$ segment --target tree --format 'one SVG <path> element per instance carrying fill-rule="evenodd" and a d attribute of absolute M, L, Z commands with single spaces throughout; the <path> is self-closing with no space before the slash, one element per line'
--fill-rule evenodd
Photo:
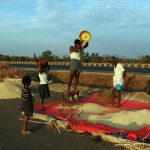
<path fill-rule="evenodd" d="M 70 59 L 70 57 L 66 55 L 63 55 L 63 60 L 64 62 L 68 62 Z"/>
<path fill-rule="evenodd" d="M 53 59 L 52 52 L 49 50 L 42 52 L 42 59 L 48 61 L 53 61 Z"/>
<path fill-rule="evenodd" d="M 146 55 L 142 57 L 141 60 L 142 63 L 150 63 L 150 55 Z"/>
<path fill-rule="evenodd" d="M 35 52 L 33 55 L 33 61 L 36 62 L 38 58 L 37 57 Z"/>

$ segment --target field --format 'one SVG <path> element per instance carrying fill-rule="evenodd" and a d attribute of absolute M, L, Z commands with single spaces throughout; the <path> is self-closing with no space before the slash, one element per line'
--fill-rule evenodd
<path fill-rule="evenodd" d="M 112 86 L 112 78 L 113 74 L 109 73 L 96 73 L 82 72 L 80 78 L 80 84 L 85 86 L 98 87 L 111 88 Z M 125 81 L 124 88 L 125 91 L 134 91 L 138 92 L 143 91 L 148 91 L 149 85 L 150 75 L 132 74 L 127 74 Z M 67 83 L 68 82 L 69 72 L 61 71 L 51 71 L 50 74 L 55 81 L 63 83 Z"/>

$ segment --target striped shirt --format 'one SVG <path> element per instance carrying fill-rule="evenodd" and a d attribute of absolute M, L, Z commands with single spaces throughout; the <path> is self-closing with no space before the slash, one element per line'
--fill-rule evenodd
<path fill-rule="evenodd" d="M 22 89 L 21 98 L 26 101 L 31 101 L 32 99 L 31 89 L 29 87 L 28 89 L 24 88 Z"/>

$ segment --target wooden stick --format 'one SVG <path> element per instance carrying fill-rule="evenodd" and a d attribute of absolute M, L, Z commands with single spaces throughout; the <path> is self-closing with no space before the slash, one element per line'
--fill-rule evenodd
<path fill-rule="evenodd" d="M 27 121 L 35 123 L 42 123 L 50 125 L 48 124 L 50 123 L 40 121 L 30 120 L 30 119 Z M 25 120 L 22 118 L 18 119 L 21 120 Z"/>
<path fill-rule="evenodd" d="M 66 121 L 72 114 L 68 115 L 65 119 L 62 120 Z"/>
<path fill-rule="evenodd" d="M 81 110 L 80 112 L 76 113 L 75 113 L 73 117 L 76 117 L 80 115 L 83 111 Z"/>
<path fill-rule="evenodd" d="M 58 131 L 60 134 L 61 132 L 59 128 L 58 128 L 55 122 L 53 122 L 53 123 Z"/>

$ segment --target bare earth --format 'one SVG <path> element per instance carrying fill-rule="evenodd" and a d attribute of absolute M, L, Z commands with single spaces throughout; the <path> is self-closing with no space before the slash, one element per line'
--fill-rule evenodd
<path fill-rule="evenodd" d="M 29 129 L 34 133 L 29 136 L 22 136 L 20 133 L 21 121 L 19 121 L 20 115 L 20 110 L 16 107 L 18 107 L 20 103 L 20 98 L 19 100 L 21 89 L 21 79 L 6 79 L 0 82 L 1 93 L 0 96 L 0 120 L 1 118 L 0 125 L 0 150 L 10 150 L 10 148 L 13 150 L 28 150 L 32 149 L 43 150 L 43 149 L 48 150 L 86 150 L 84 149 L 91 150 L 125 150 L 121 147 L 116 147 L 111 143 L 104 141 L 103 140 L 97 143 L 93 142 L 93 138 L 90 136 L 81 136 L 80 134 L 73 132 L 66 132 L 58 133 L 55 129 L 44 124 L 40 124 L 30 123 Z M 47 102 L 60 101 L 62 100 L 62 96 L 61 92 L 64 92 L 67 88 L 66 84 L 55 83 L 51 83 L 50 86 L 51 94 L 51 98 L 45 101 Z M 123 92 L 122 97 L 127 100 L 130 99 L 144 102 L 149 103 L 150 99 L 150 95 L 149 95 L 144 92 Z M 80 91 L 82 96 L 86 96 L 94 92 L 99 89 L 94 89 L 89 87 L 79 86 Z M 38 88 L 39 82 L 32 82 L 32 90 L 37 104 L 39 101 Z M 90 111 L 88 106 L 80 106 L 79 110 L 85 111 L 85 114 L 81 115 L 78 119 L 83 118 L 90 117 L 82 115 L 87 115 Z M 94 110 L 99 112 L 102 108 L 99 108 L 102 106 L 95 106 L 93 103 Z M 108 120 L 114 124 L 117 124 L 111 120 L 113 116 L 105 118 L 107 123 Z M 98 116 L 93 116 L 94 121 L 98 123 L 101 118 L 98 118 Z M 109 90 L 103 90 L 105 91 L 103 95 L 108 95 Z M 150 116 L 145 114 L 150 113 L 146 111 L 144 114 L 145 117 L 145 118 Z M 143 120 L 137 118 L 135 120 Z M 116 117 L 114 120 L 117 121 Z M 139 115 L 135 115 L 138 117 Z M 90 108 L 91 110 L 91 103 Z"/>
<path fill-rule="evenodd" d="M 92 137 L 88 136 L 81 136 L 80 134 L 73 132 L 62 132 L 61 134 L 57 132 L 54 128 L 47 126 L 49 125 L 41 124 L 29 123 L 29 128 L 33 133 L 32 135 L 24 136 L 23 137 L 20 133 L 21 123 L 23 122 L 19 121 L 20 115 L 20 111 L 17 107 L 20 103 L 19 99 L 4 99 L 6 100 L 1 99 L 0 102 L 0 120 L 1 118 L 0 125 L 0 150 L 34 150 L 32 149 L 39 150 L 91 150 L 124 150 L 124 148 L 120 147 L 116 147 L 111 143 L 104 141 L 103 140 L 97 143 L 98 142 L 93 142 L 93 141 Z M 46 101 L 46 102 L 53 101 L 59 101 L 61 98 L 61 94 L 57 92 L 51 92 L 51 98 Z M 36 99 L 37 99 L 36 103 L 38 103 L 39 96 L 37 95 L 36 94 Z"/>

